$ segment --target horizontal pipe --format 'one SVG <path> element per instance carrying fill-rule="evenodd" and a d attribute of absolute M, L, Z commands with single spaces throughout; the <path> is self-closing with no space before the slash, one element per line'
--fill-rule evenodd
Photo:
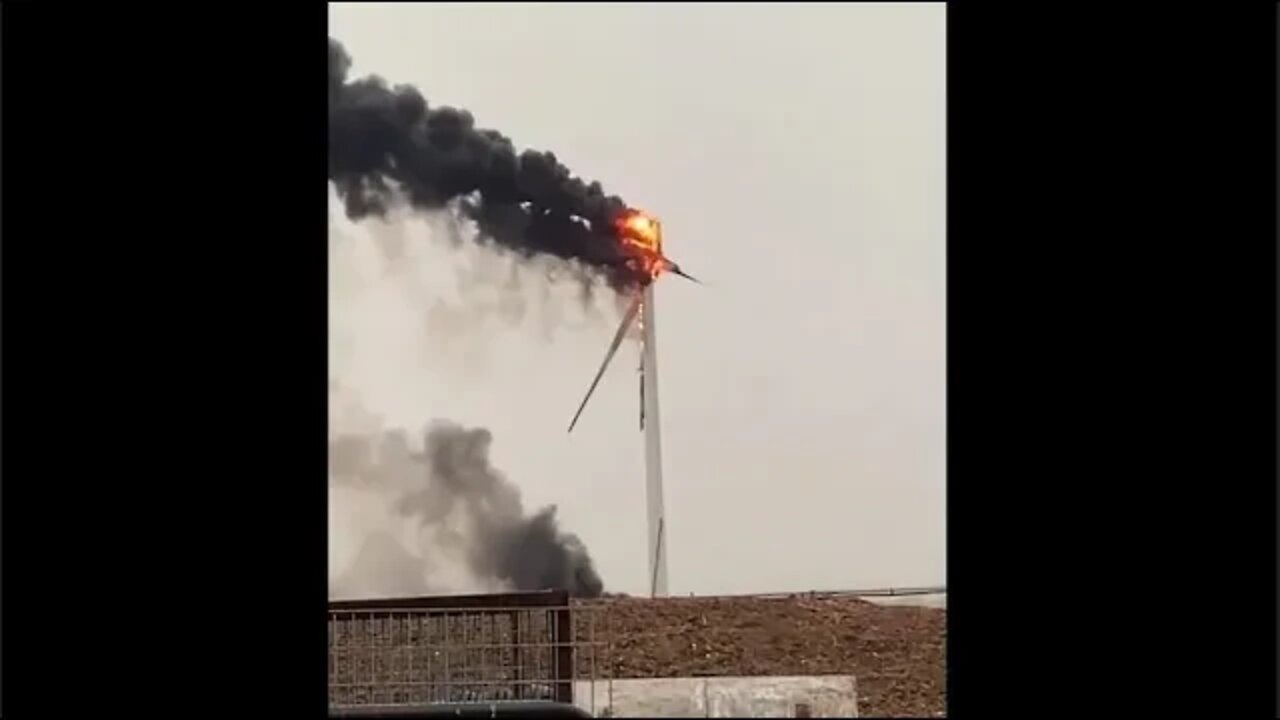
<path fill-rule="evenodd" d="M 420 718 L 424 719 L 435 718 L 592 718 L 590 714 L 575 705 L 548 701 L 514 701 L 508 702 L 474 703 L 436 703 L 420 705 L 371 706 L 356 706 L 340 708 L 330 708 L 328 718 L 362 718 L 368 720 L 375 720 L 383 718 L 395 718 L 401 720 Z"/>

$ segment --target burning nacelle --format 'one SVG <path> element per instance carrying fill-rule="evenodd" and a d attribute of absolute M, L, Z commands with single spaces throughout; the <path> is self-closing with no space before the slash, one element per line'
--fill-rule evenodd
<path fill-rule="evenodd" d="M 633 209 L 623 214 L 617 221 L 616 226 L 623 250 L 628 257 L 628 264 L 654 280 L 664 271 L 669 271 L 695 282 L 701 282 L 684 272 L 678 265 L 663 254 L 662 243 L 662 225 L 658 219 L 641 211 Z"/>

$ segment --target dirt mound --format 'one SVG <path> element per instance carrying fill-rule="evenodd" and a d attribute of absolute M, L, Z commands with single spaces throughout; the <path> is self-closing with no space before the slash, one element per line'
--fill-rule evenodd
<path fill-rule="evenodd" d="M 857 680 L 860 714 L 867 716 L 942 716 L 945 710 L 945 666 L 946 610 L 933 608 L 876 605 L 850 596 L 797 596 L 781 598 L 725 597 L 645 599 L 617 598 L 579 602 L 575 618 L 577 640 L 595 650 L 580 649 L 575 663 L 578 676 L 586 678 L 853 674 Z"/>

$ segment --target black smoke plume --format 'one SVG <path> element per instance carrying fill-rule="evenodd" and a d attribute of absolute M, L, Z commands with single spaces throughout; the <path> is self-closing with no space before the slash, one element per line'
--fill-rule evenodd
<path fill-rule="evenodd" d="M 416 88 L 406 85 L 389 86 L 380 77 L 347 80 L 351 59 L 340 43 L 329 38 L 329 139 L 328 172 L 352 220 L 385 213 L 392 204 L 402 200 L 418 210 L 448 210 L 475 221 L 480 242 L 493 242 L 523 256 L 548 255 L 576 263 L 621 292 L 647 282 L 650 276 L 628 264 L 617 243 L 615 221 L 628 207 L 618 196 L 606 195 L 598 182 L 587 183 L 575 176 L 550 152 L 516 151 L 512 141 L 497 131 L 477 128 L 470 112 L 449 107 L 432 107 Z"/>
<path fill-rule="evenodd" d="M 439 548 L 461 555 L 470 571 L 478 578 L 498 581 L 520 592 L 562 588 L 579 597 L 598 597 L 604 585 L 584 544 L 576 536 L 559 530 L 554 505 L 527 516 L 518 489 L 490 464 L 489 453 L 493 435 L 486 429 L 467 429 L 453 423 L 438 422 L 426 431 L 423 453 L 413 453 L 403 432 L 389 432 L 376 436 L 345 436 L 331 443 L 331 473 L 339 478 L 394 492 L 398 513 L 419 520 L 426 529 L 434 531 Z M 382 589 L 396 578 L 380 579 L 384 568 L 400 568 L 395 574 L 409 576 L 404 559 L 393 549 L 367 547 L 348 574 L 350 581 Z"/>

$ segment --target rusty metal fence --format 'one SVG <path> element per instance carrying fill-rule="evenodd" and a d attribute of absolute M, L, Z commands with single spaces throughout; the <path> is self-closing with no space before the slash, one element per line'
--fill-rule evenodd
<path fill-rule="evenodd" d="M 328 623 L 329 663 L 329 704 L 331 708 L 383 705 L 539 700 L 573 703 L 574 659 L 583 639 L 575 642 L 572 612 L 566 592 L 546 592 L 330 602 Z"/>

